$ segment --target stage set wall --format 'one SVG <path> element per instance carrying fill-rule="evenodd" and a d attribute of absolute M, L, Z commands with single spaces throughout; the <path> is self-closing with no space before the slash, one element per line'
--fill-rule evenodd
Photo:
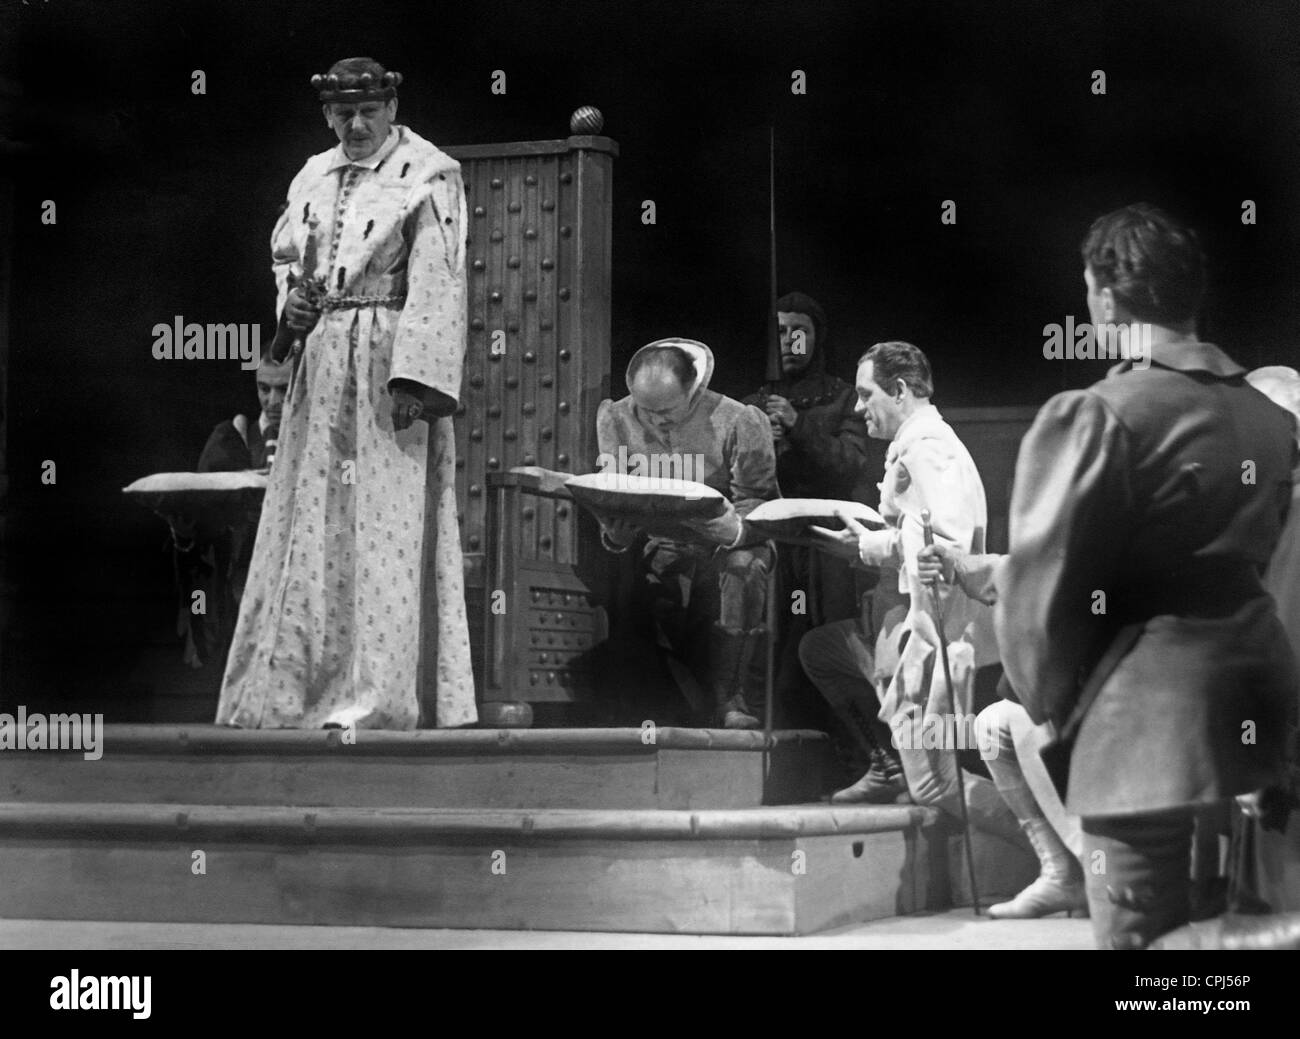
<path fill-rule="evenodd" d="M 591 136 L 445 148 L 463 164 L 468 206 L 468 345 L 461 404 L 456 416 L 456 486 L 476 687 L 484 704 L 526 703 L 559 707 L 599 701 L 612 677 L 602 672 L 599 650 L 618 602 L 615 560 L 600 548 L 594 521 L 571 502 L 534 492 L 508 471 L 528 465 L 581 473 L 595 468 L 595 409 L 604 397 L 623 395 L 622 379 L 611 392 L 614 174 L 619 146 L 610 138 Z M 190 676 L 178 665 L 165 669 L 158 660 L 181 656 L 181 646 L 143 646 L 130 683 L 101 705 L 91 690 L 66 703 L 41 697 L 61 696 L 63 690 L 43 687 L 32 665 L 39 651 L 4 634 L 0 644 L 0 707 L 22 701 L 49 707 L 110 710 L 119 720 L 208 721 L 215 709 L 220 666 Z M 989 549 L 1006 549 L 1006 513 L 1017 446 L 1035 408 L 944 409 L 972 452 L 986 483 L 990 512 Z M 13 278 L 9 249 L 0 253 L 0 634 L 14 623 L 14 590 L 4 571 L 13 547 L 8 536 L 8 369 Z M 0 241 L 12 240 L 15 196 L 11 182 L 0 178 Z M 492 593 L 505 594 L 505 613 L 493 613 Z M 431 693 L 427 675 L 421 674 L 421 696 Z M 8 649 L 20 650 L 17 671 Z"/>
<path fill-rule="evenodd" d="M 539 481 L 510 471 L 523 466 L 584 473 L 595 468 L 595 408 L 610 392 L 613 174 L 618 145 L 604 137 L 573 137 L 563 140 L 447 148 L 462 164 L 469 210 L 467 359 L 460 406 L 455 417 L 457 492 L 476 685 L 487 720 L 497 719 L 499 704 L 571 704 L 597 700 L 612 676 L 603 673 L 600 647 L 608 633 L 610 611 L 619 609 L 614 572 L 591 518 L 567 499 L 542 488 Z M 1007 549 L 1007 512 L 1018 445 L 1035 412 L 1033 408 L 950 409 L 944 413 L 967 444 L 983 477 L 989 502 L 988 550 Z M 433 688 L 425 675 L 421 690 L 427 704 Z"/>

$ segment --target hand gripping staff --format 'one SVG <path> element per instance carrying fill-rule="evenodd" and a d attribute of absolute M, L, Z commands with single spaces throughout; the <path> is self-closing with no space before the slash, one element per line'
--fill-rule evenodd
<path fill-rule="evenodd" d="M 980 910 L 970 826 L 965 795 L 964 777 L 954 740 L 953 752 L 962 822 L 964 843 L 974 912 L 979 916 Z M 934 619 L 937 629 L 940 656 L 951 707 L 954 717 L 954 734 L 957 723 L 957 702 L 952 680 L 944 627 L 942 604 L 936 586 L 931 591 Z M 924 535 L 925 546 L 933 545 L 933 533 L 930 510 L 926 509 L 921 512 Z"/>

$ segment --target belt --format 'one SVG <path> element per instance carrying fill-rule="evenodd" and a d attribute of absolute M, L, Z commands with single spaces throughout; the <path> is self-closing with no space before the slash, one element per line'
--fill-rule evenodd
<path fill-rule="evenodd" d="M 326 310 L 334 310 L 351 309 L 369 306 L 402 307 L 406 299 L 405 295 L 388 295 L 386 296 L 326 296 L 320 301 L 321 309 Z"/>

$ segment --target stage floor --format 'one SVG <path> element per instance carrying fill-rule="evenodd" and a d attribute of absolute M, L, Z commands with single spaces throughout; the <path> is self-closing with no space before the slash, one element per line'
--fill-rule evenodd
<path fill-rule="evenodd" d="M 889 918 L 808 936 L 787 938 L 614 933 L 416 929 L 352 927 L 13 920 L 0 920 L 0 949 L 118 950 L 139 949 L 334 949 L 869 949 L 893 950 L 906 949 L 1093 949 L 1089 920 L 1058 916 L 1042 920 L 998 921 L 974 917 L 969 909 Z"/>

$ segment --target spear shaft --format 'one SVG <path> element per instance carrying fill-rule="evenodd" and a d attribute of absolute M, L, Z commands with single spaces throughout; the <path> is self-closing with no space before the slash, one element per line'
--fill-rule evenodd
<path fill-rule="evenodd" d="M 770 265 L 768 321 L 767 326 L 768 342 L 766 379 L 770 383 L 778 382 L 782 376 L 779 330 L 776 312 L 776 303 L 778 298 L 777 281 L 777 249 L 775 195 L 775 144 L 774 125 L 769 130 L 769 251 Z"/>

